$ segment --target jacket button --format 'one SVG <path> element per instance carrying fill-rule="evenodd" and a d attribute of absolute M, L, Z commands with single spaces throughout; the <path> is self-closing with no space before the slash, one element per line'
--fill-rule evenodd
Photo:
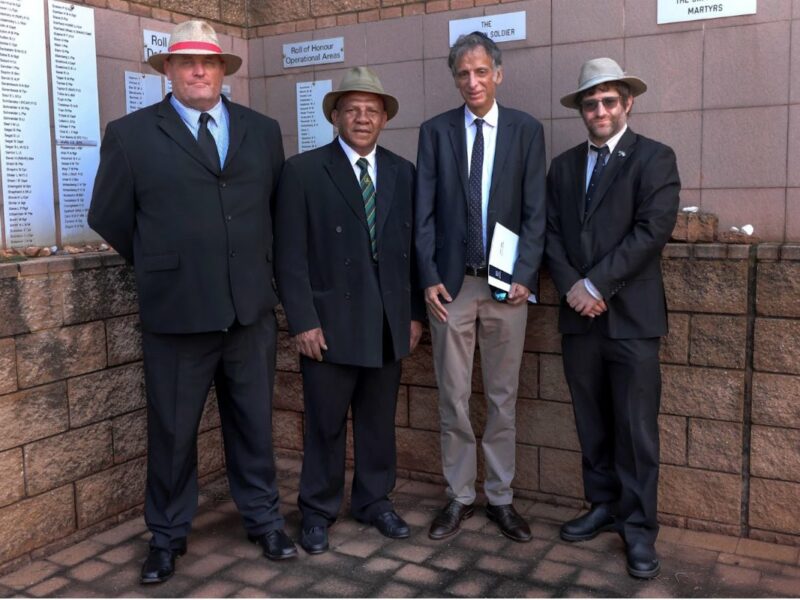
<path fill-rule="evenodd" d="M 342 227 L 338 225 L 335 227 L 335 231 L 338 233 L 341 233 L 342 231 Z"/>
<path fill-rule="evenodd" d="M 345 266 L 350 266 L 351 264 L 351 259 L 348 258 L 347 260 L 346 258 L 344 262 Z"/>
<path fill-rule="evenodd" d="M 222 181 L 224 182 L 220 182 L 220 187 L 222 188 L 226 188 L 227 185 L 226 182 Z"/>
<path fill-rule="evenodd" d="M 351 298 L 351 294 L 348 292 L 347 291 L 344 295 L 345 299 L 349 300 Z"/>
<path fill-rule="evenodd" d="M 232 216 L 231 215 L 227 215 L 226 218 L 226 220 L 230 222 L 232 220 Z"/>
<path fill-rule="evenodd" d="M 402 254 L 402 258 L 406 259 L 408 258 L 408 254 L 404 252 Z"/>
<path fill-rule="evenodd" d="M 236 252 L 231 250 L 230 255 L 231 258 L 235 258 L 236 256 Z"/>

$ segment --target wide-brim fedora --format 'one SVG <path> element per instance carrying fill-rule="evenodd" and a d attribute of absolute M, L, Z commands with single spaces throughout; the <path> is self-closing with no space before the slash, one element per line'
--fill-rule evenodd
<path fill-rule="evenodd" d="M 327 93 L 323 99 L 323 112 L 327 120 L 332 123 L 331 113 L 335 108 L 340 97 L 348 93 L 355 92 L 371 93 L 382 97 L 387 115 L 387 120 L 391 120 L 397 113 L 399 109 L 399 103 L 395 97 L 386 93 L 377 75 L 369 67 L 354 67 L 347 71 L 341 81 L 338 89 Z"/>
<path fill-rule="evenodd" d="M 616 61 L 610 58 L 603 57 L 589 60 L 584 63 L 581 69 L 579 79 L 579 86 L 577 90 L 561 98 L 560 102 L 564 107 L 579 109 L 580 107 L 576 101 L 578 96 L 585 91 L 603 83 L 618 81 L 626 83 L 630 88 L 632 96 L 638 96 L 647 90 L 646 82 L 635 76 L 626 74 Z"/>
<path fill-rule="evenodd" d="M 223 59 L 225 66 L 225 75 L 230 75 L 238 71 L 242 63 L 241 57 L 233 54 L 223 52 L 214 29 L 207 22 L 196 20 L 190 20 L 176 25 L 170 37 L 167 52 L 153 55 L 148 58 L 148 63 L 160 73 L 165 74 L 164 63 L 169 56 L 180 54 L 189 55 L 215 55 Z"/>

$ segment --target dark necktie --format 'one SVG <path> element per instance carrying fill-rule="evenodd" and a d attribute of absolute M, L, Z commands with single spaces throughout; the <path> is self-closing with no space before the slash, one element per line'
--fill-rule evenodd
<path fill-rule="evenodd" d="M 483 242 L 482 221 L 482 176 L 484 152 L 484 140 L 482 131 L 483 119 L 474 119 L 476 130 L 471 156 L 469 179 L 469 195 L 467 233 L 467 266 L 475 268 L 483 267 L 485 262 L 485 254 Z"/>
<path fill-rule="evenodd" d="M 591 150 L 597 152 L 598 156 L 591 175 L 588 188 L 587 187 L 585 202 L 585 210 L 587 214 L 590 209 L 594 192 L 596 187 L 600 180 L 603 171 L 606 165 L 609 148 L 605 145 L 599 148 L 593 145 L 590 145 Z"/>
<path fill-rule="evenodd" d="M 211 118 L 209 114 L 204 112 L 200 114 L 199 121 L 200 125 L 198 131 L 197 141 L 201 148 L 211 161 L 214 166 L 219 170 L 220 164 L 219 154 L 215 140 L 208 127 L 208 123 Z"/>
<path fill-rule="evenodd" d="M 374 184 L 368 172 L 368 161 L 364 158 L 359 158 L 356 163 L 361 171 L 359 180 L 360 184 L 370 238 L 371 250 L 373 260 L 377 261 L 377 249 L 375 219 L 376 217 L 376 196 Z"/>

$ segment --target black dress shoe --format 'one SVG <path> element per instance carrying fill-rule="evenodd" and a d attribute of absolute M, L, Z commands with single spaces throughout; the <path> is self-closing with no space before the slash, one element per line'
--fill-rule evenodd
<path fill-rule="evenodd" d="M 140 577 L 140 583 L 145 584 L 160 583 L 166 581 L 174 574 L 176 557 L 185 554 L 187 548 L 184 546 L 173 550 L 151 547 L 147 557 L 142 566 Z"/>
<path fill-rule="evenodd" d="M 560 536 L 563 540 L 571 542 L 578 541 L 586 541 L 592 539 L 602 532 L 608 531 L 613 529 L 615 525 L 615 516 L 609 504 L 595 504 L 587 513 L 575 519 L 569 521 L 563 524 L 560 529 Z"/>
<path fill-rule="evenodd" d="M 399 539 L 408 538 L 410 534 L 410 529 L 407 523 L 393 510 L 381 514 L 374 518 L 371 524 L 377 528 L 380 533 L 386 537 L 394 539 Z"/>
<path fill-rule="evenodd" d="M 252 542 L 258 544 L 262 548 L 264 556 L 271 560 L 278 561 L 296 557 L 298 553 L 294 544 L 287 534 L 281 529 L 276 529 L 260 535 L 248 535 L 248 539 Z"/>
<path fill-rule="evenodd" d="M 451 536 L 459 530 L 462 521 L 467 519 L 474 515 L 474 508 L 470 505 L 466 505 L 455 500 L 451 500 L 437 515 L 431 525 L 429 532 L 429 538 L 436 540 L 444 539 Z"/>
<path fill-rule="evenodd" d="M 497 524 L 502 534 L 511 539 L 518 542 L 528 542 L 533 538 L 529 527 L 526 521 L 517 513 L 512 504 L 505 505 L 486 505 L 486 514 L 489 519 Z"/>
<path fill-rule="evenodd" d="M 329 549 L 328 534 L 327 526 L 322 525 L 318 525 L 302 529 L 300 540 L 301 547 L 309 554 L 321 554 Z"/>
<path fill-rule="evenodd" d="M 636 542 L 626 547 L 627 571 L 632 577 L 644 579 L 650 579 L 656 577 L 660 571 L 660 564 L 653 545 L 645 542 Z"/>

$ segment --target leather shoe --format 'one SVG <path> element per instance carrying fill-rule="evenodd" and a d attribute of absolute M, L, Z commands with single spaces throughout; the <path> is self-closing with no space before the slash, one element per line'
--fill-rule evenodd
<path fill-rule="evenodd" d="M 497 524 L 502 534 L 511 539 L 518 542 L 528 542 L 533 538 L 529 527 L 526 521 L 517 513 L 512 504 L 505 505 L 486 505 L 486 514 L 489 519 Z"/>
<path fill-rule="evenodd" d="M 167 581 L 174 573 L 176 557 L 186 554 L 186 545 L 175 550 L 151 547 L 147 557 L 142 566 L 140 577 L 140 583 L 145 584 L 159 583 Z"/>
<path fill-rule="evenodd" d="M 627 569 L 628 573 L 633 577 L 643 579 L 650 579 L 656 577 L 660 571 L 660 564 L 653 545 L 645 542 L 636 542 L 626 547 Z"/>
<path fill-rule="evenodd" d="M 560 538 L 570 542 L 591 540 L 602 532 L 608 531 L 613 529 L 615 525 L 615 517 L 610 505 L 605 504 L 594 504 L 588 512 L 577 518 L 569 521 L 563 524 L 560 529 Z"/>
<path fill-rule="evenodd" d="M 328 534 L 327 526 L 317 525 L 302 529 L 300 540 L 300 544 L 306 553 L 313 555 L 323 553 L 329 549 Z"/>
<path fill-rule="evenodd" d="M 474 515 L 474 508 L 470 505 L 466 505 L 455 500 L 451 500 L 437 515 L 432 523 L 428 534 L 431 539 L 438 540 L 449 537 L 456 533 L 459 529 L 462 521 L 467 519 Z"/>
<path fill-rule="evenodd" d="M 407 523 L 393 510 L 382 513 L 374 518 L 371 524 L 377 528 L 380 533 L 386 537 L 394 539 L 399 539 L 408 538 L 410 534 L 410 529 Z"/>
<path fill-rule="evenodd" d="M 258 535 L 248 535 L 248 539 L 252 542 L 258 544 L 262 548 L 264 556 L 273 561 L 278 561 L 296 557 L 298 553 L 294 543 L 282 529 L 277 529 Z"/>

